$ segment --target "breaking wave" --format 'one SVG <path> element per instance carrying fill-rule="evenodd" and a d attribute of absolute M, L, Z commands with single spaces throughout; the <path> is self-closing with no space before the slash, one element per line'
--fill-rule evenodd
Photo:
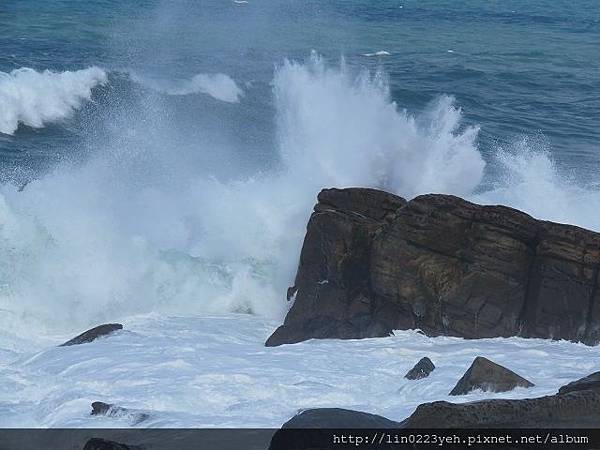
<path fill-rule="evenodd" d="M 76 71 L 54 72 L 47 70 L 39 72 L 29 68 L 23 68 L 7 73 L 0 71 L 0 133 L 13 134 L 20 124 L 35 128 L 42 128 L 47 124 L 63 120 L 71 116 L 73 112 L 91 99 L 92 89 L 107 82 L 107 75 L 104 70 L 97 67 L 92 67 Z"/>
<path fill-rule="evenodd" d="M 132 171 L 131 166 L 139 163 L 137 152 L 121 151 L 117 160 L 110 151 L 100 151 L 85 165 L 61 167 L 43 178 L 32 182 L 21 192 L 8 185 L 1 187 L 0 208 L 0 322 L 7 330 L 35 324 L 47 328 L 77 329 L 90 324 L 121 319 L 127 315 L 150 312 L 177 313 L 240 311 L 280 318 L 286 311 L 285 288 L 292 282 L 307 221 L 318 191 L 324 187 L 366 186 L 387 189 L 409 198 L 427 192 L 452 193 L 483 202 L 512 204 L 544 218 L 563 220 L 600 228 L 598 221 L 576 207 L 583 190 L 563 181 L 547 157 L 538 152 L 500 152 L 497 157 L 507 171 L 505 179 L 488 192 L 479 193 L 486 166 L 476 144 L 478 128 L 461 125 L 461 111 L 447 95 L 440 98 L 422 114 L 413 116 L 391 101 L 385 74 L 355 73 L 344 65 L 331 67 L 315 54 L 305 63 L 286 61 L 276 69 L 273 84 L 278 138 L 276 162 L 249 176 L 236 173 L 235 163 L 225 181 L 193 169 L 193 157 L 175 145 L 162 151 L 169 155 L 169 165 L 162 156 L 148 151 L 143 157 L 144 170 Z M 90 69 L 89 80 L 104 82 L 103 72 Z M 555 205 L 539 201 L 549 191 Z M 195 151 L 218 152 L 219 148 L 202 148 Z M 592 202 L 599 205 L 600 196 L 594 192 Z"/>

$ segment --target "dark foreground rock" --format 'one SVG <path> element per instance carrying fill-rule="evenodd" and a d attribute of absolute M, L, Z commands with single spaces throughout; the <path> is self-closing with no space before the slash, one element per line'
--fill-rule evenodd
<path fill-rule="evenodd" d="M 570 383 L 564 386 L 559 389 L 559 394 L 564 394 L 570 392 L 580 391 L 585 390 L 596 390 L 600 392 L 600 372 L 595 372 L 585 377 Z"/>
<path fill-rule="evenodd" d="M 522 212 L 503 206 L 480 206 L 450 195 L 423 195 L 409 201 L 375 189 L 323 189 L 308 224 L 294 286 L 287 293 L 295 300 L 284 322 L 267 341 L 268 346 L 297 342 L 312 338 L 358 338 L 386 336 L 396 329 L 420 329 L 429 336 L 446 335 L 475 338 L 516 336 L 561 339 L 596 344 L 600 339 L 600 298 L 599 281 L 600 255 L 600 234 L 572 226 L 537 220 Z"/>
<path fill-rule="evenodd" d="M 395 422 L 382 417 L 356 411 L 336 409 L 321 409 L 307 410 L 288 421 L 274 435 L 269 450 L 306 450 L 318 448 L 335 448 L 331 445 L 332 433 L 342 435 L 344 428 L 363 429 L 397 429 L 400 435 L 402 430 L 421 429 L 483 429 L 487 428 L 509 429 L 516 428 L 539 429 L 600 428 L 600 390 L 583 390 L 536 398 L 515 400 L 497 399 L 458 404 L 442 401 L 419 405 L 411 416 L 402 422 Z M 495 448 L 528 448 L 528 445 Z M 372 444 L 356 448 L 371 448 Z M 354 436 L 361 436 L 361 433 L 355 432 Z"/>
<path fill-rule="evenodd" d="M 527 388 L 535 386 L 534 384 L 510 370 L 484 357 L 477 357 L 469 368 L 458 382 L 449 395 L 464 395 L 474 390 L 478 390 L 493 392 L 505 392 L 510 391 L 517 387 L 523 387 Z"/>
<path fill-rule="evenodd" d="M 411 369 L 407 373 L 404 378 L 411 380 L 416 380 L 428 377 L 431 372 L 435 369 L 435 365 L 433 363 L 428 357 L 424 357 Z"/>
<path fill-rule="evenodd" d="M 281 427 L 284 428 L 297 428 L 301 429 L 322 428 L 336 429 L 351 428 L 392 428 L 397 427 L 399 423 L 378 415 L 357 411 L 338 408 L 321 408 L 319 409 L 311 409 L 303 411 L 292 418 Z"/>
<path fill-rule="evenodd" d="M 268 450 L 304 450 L 318 448 L 332 448 L 323 446 L 330 443 L 331 437 L 328 433 L 324 434 L 321 430 L 364 429 L 385 429 L 398 428 L 399 423 L 377 415 L 357 411 L 335 408 L 323 408 L 303 411 L 289 420 L 274 435 Z"/>
<path fill-rule="evenodd" d="M 123 329 L 123 325 L 115 323 L 110 324 L 103 324 L 86 331 L 72 339 L 60 345 L 61 346 L 68 346 L 75 345 L 92 342 L 93 341 L 100 337 L 105 336 L 115 331 Z"/>
<path fill-rule="evenodd" d="M 131 446 L 108 440 L 100 438 L 90 438 L 86 443 L 83 450 L 141 450 L 141 447 Z"/>

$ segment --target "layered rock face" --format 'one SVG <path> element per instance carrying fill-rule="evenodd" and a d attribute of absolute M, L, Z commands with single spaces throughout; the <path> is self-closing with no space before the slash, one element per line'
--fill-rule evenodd
<path fill-rule="evenodd" d="M 600 293 L 598 289 L 600 260 L 600 234 L 572 226 L 537 220 L 522 212 L 504 206 L 480 206 L 450 195 L 422 195 L 408 202 L 399 197 L 376 189 L 323 189 L 309 222 L 294 286 L 288 292 L 295 301 L 283 324 L 267 341 L 267 345 L 277 345 L 315 338 L 357 338 L 385 336 L 395 329 L 420 329 L 429 335 L 447 335 L 472 338 L 519 336 L 573 340 L 595 345 L 600 339 Z"/>

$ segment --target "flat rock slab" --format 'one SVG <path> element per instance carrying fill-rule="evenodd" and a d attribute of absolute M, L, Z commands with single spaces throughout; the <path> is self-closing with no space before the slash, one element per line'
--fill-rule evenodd
<path fill-rule="evenodd" d="M 570 383 L 564 386 L 559 389 L 559 394 L 564 394 L 570 392 L 588 390 L 596 390 L 600 391 L 600 371 L 591 374 L 585 377 Z"/>
<path fill-rule="evenodd" d="M 116 331 L 123 329 L 123 325 L 116 323 L 111 323 L 109 324 L 103 324 L 86 331 L 70 340 L 60 345 L 61 346 L 69 346 L 83 344 L 92 342 L 100 337 L 108 335 Z"/>
<path fill-rule="evenodd" d="M 424 357 L 410 370 L 405 374 L 404 378 L 411 380 L 416 380 L 428 377 L 431 372 L 435 369 L 435 365 L 433 363 L 428 357 Z"/>
<path fill-rule="evenodd" d="M 504 392 L 509 391 L 517 387 L 532 387 L 535 385 L 514 372 L 483 357 L 477 357 L 469 368 L 458 382 L 449 395 L 463 395 L 478 389 L 491 392 Z"/>

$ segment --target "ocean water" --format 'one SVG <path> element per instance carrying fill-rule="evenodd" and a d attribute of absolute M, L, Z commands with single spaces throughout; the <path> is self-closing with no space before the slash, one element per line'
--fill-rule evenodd
<path fill-rule="evenodd" d="M 424 338 L 408 331 L 390 339 L 355 342 L 304 343 L 275 350 L 260 347 L 286 313 L 285 291 L 293 279 L 306 223 L 318 192 L 322 187 L 368 186 L 386 189 L 408 198 L 428 192 L 452 193 L 478 202 L 510 205 L 542 218 L 600 230 L 600 5 L 595 1 L 449 1 L 210 1 L 14 0 L 0 3 L 0 371 L 0 426 L 95 426 L 87 414 L 88 402 L 97 399 L 158 412 L 150 426 L 243 425 L 248 413 L 273 408 L 253 424 L 275 426 L 299 409 L 312 406 L 356 407 L 403 419 L 420 400 L 443 399 L 463 363 L 480 353 L 492 358 L 516 352 L 521 375 L 540 378 L 536 394 L 546 393 L 592 369 L 587 358 L 596 351 L 576 344 L 515 340 L 468 341 Z M 436 385 L 422 384 L 421 398 L 401 387 L 391 403 L 377 401 L 391 393 L 364 389 L 366 372 L 350 367 L 354 357 L 369 350 L 368 364 L 383 367 L 383 376 L 398 378 L 425 352 L 437 352 L 443 363 Z M 56 349 L 52 346 L 90 326 L 107 321 L 123 322 L 130 331 L 77 349 Z M 323 370 L 337 353 L 344 353 L 343 370 L 353 374 L 342 387 L 338 374 Z M 185 396 L 203 387 L 223 400 L 212 405 Z M 256 367 L 265 365 L 266 384 L 250 393 L 240 385 L 257 383 Z M 105 365 L 112 367 L 96 382 L 89 378 Z M 565 362 L 540 369 L 549 357 Z M 228 362 L 206 366 L 203 362 L 221 358 Z M 293 384 L 277 382 L 296 373 Z M 296 365 L 308 357 L 314 364 Z M 388 353 L 399 360 L 388 364 Z"/>

